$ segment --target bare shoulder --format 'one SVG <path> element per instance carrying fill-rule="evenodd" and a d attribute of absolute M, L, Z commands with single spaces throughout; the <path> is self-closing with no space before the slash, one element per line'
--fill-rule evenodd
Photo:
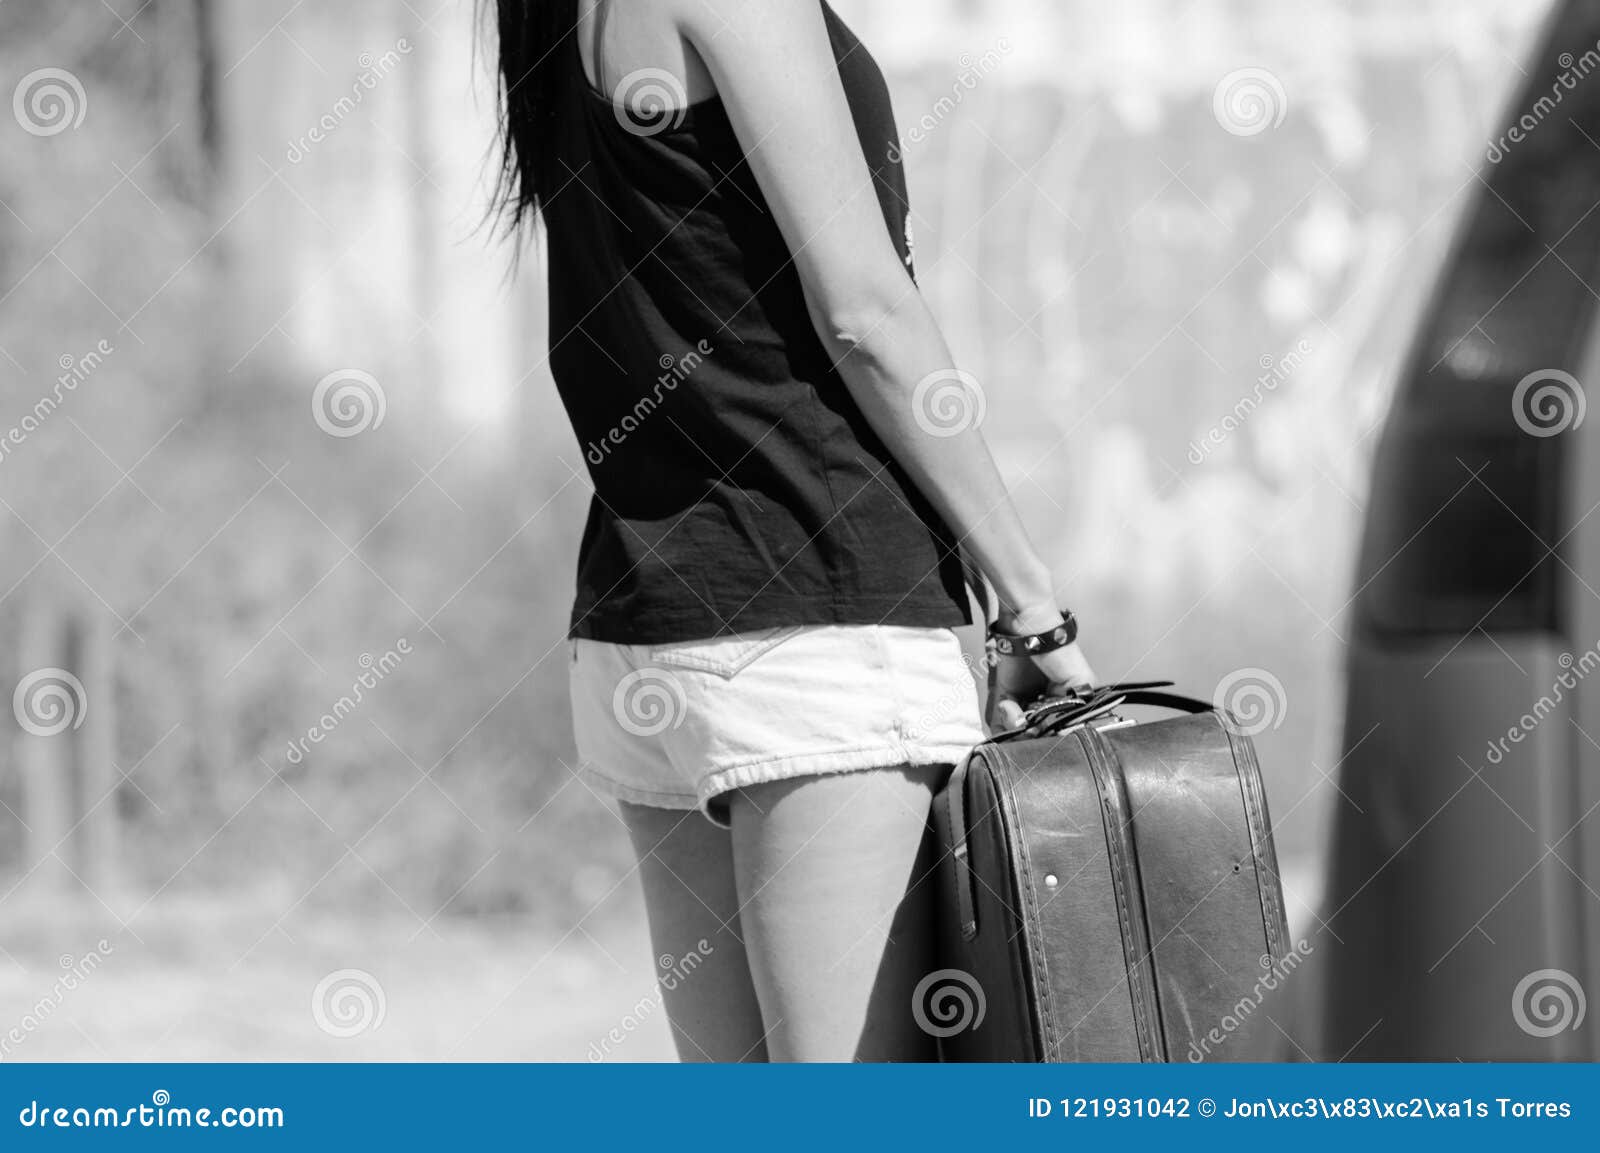
<path fill-rule="evenodd" d="M 699 100 L 715 89 L 679 14 L 695 5 L 685 5 L 676 0 L 579 0 L 577 34 L 586 71 L 606 90 L 623 87 L 638 75 L 668 73 L 683 88 L 686 99 Z"/>
<path fill-rule="evenodd" d="M 662 0 L 670 9 L 685 42 L 706 65 L 725 95 L 743 103 L 764 93 L 793 102 L 797 94 L 815 92 L 817 84 L 834 74 L 833 54 L 821 0 Z"/>
<path fill-rule="evenodd" d="M 787 38 L 805 34 L 824 25 L 820 0 L 675 0 L 660 0 L 664 10 L 676 24 L 698 44 L 726 39 L 733 43 L 726 45 L 731 51 L 753 36 L 757 44 L 781 43 Z"/>

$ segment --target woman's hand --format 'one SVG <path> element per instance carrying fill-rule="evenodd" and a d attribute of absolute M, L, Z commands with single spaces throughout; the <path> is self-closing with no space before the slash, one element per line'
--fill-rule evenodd
<path fill-rule="evenodd" d="M 1012 729 L 1020 727 L 1025 721 L 1025 708 L 1042 697 L 1063 695 L 1073 689 L 1095 684 L 1095 675 L 1077 642 L 1037 657 L 1011 657 L 996 655 L 986 718 L 991 728 Z"/>

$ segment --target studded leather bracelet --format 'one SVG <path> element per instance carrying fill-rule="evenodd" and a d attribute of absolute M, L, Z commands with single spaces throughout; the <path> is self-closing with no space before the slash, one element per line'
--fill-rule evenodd
<path fill-rule="evenodd" d="M 1030 657 L 1042 655 L 1073 644 L 1078 637 L 1078 623 L 1073 613 L 1062 609 L 1064 622 L 1044 632 L 1027 635 L 1010 634 L 998 630 L 997 626 L 990 626 L 988 638 L 997 653 L 1004 656 L 1015 656 Z"/>

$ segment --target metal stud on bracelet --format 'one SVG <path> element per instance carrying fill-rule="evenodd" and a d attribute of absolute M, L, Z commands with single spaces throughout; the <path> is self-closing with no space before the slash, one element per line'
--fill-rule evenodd
<path fill-rule="evenodd" d="M 992 625 L 987 636 L 998 654 L 1006 656 L 1038 656 L 1066 647 L 1076 641 L 1078 634 L 1078 623 L 1072 611 L 1062 609 L 1063 623 L 1042 633 L 1021 635 L 1002 632 Z"/>

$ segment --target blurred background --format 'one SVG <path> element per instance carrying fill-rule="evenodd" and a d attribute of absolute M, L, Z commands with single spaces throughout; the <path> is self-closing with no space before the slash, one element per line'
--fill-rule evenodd
<path fill-rule="evenodd" d="M 0 4 L 0 247 L 0 684 L 15 706 L 0 713 L 0 1032 L 28 1019 L 3 1059 L 663 1059 L 671 1054 L 622 825 L 574 776 L 563 639 L 588 484 L 545 366 L 543 279 L 535 249 L 519 270 L 484 222 L 492 164 L 492 91 L 469 0 L 75 0 Z M 1336 810 L 1353 580 L 1373 452 L 1421 311 L 1547 7 L 1527 0 L 1119 0 L 833 0 L 890 74 L 910 174 L 919 276 L 962 364 L 984 384 L 987 432 L 1108 678 L 1168 676 L 1197 696 L 1244 683 L 1269 711 L 1258 742 L 1296 937 L 1316 927 Z M 348 970 L 379 1023 L 349 1036 L 312 1006 Z M 1284 1022 L 1306 1054 L 1313 1024 Z"/>

